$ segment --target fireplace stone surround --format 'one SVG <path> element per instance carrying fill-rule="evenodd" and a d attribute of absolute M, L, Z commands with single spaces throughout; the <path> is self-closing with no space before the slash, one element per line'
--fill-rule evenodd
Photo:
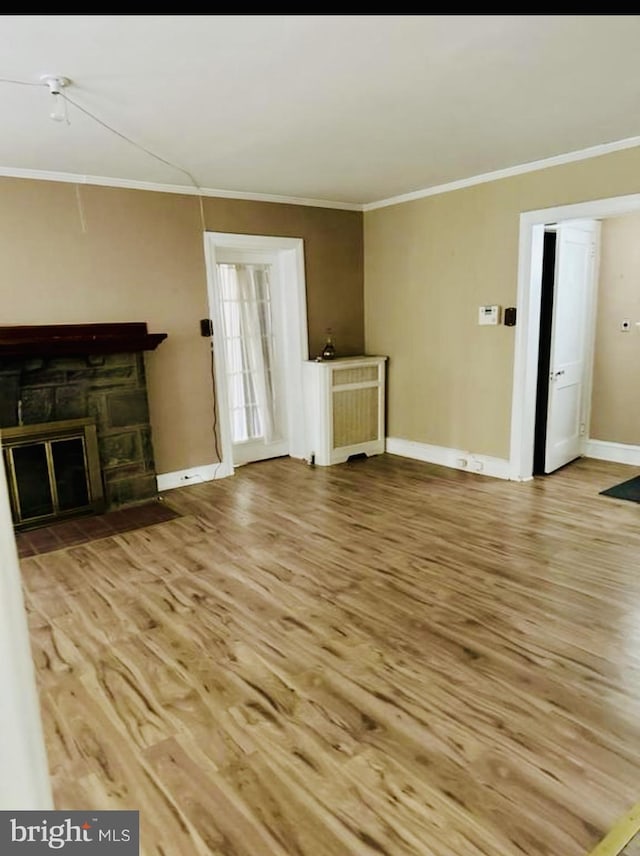
<path fill-rule="evenodd" d="M 144 350 L 154 349 L 167 334 L 148 334 L 144 323 L 104 325 L 52 325 L 0 328 L 0 436 L 3 428 L 56 422 L 84 418 L 95 420 L 106 511 L 151 499 L 158 495 L 146 385 Z"/>

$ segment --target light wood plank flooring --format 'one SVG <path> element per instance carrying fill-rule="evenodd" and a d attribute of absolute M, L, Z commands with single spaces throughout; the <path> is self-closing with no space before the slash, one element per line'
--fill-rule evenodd
<path fill-rule="evenodd" d="M 21 561 L 56 804 L 63 809 L 139 808 L 145 856 L 405 856 L 584 856 L 631 805 L 640 800 L 640 505 L 602 497 L 597 492 L 637 473 L 629 467 L 582 460 L 548 478 L 515 484 L 384 455 L 330 468 L 313 468 L 286 458 L 245 466 L 233 478 L 171 491 L 165 499 L 184 516 L 144 529 Z"/>

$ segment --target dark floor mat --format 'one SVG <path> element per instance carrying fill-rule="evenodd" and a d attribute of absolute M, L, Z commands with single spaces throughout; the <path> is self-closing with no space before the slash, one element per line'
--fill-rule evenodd
<path fill-rule="evenodd" d="M 640 502 L 640 476 L 637 476 L 600 492 L 601 495 L 609 496 L 615 498 L 636 502 Z"/>

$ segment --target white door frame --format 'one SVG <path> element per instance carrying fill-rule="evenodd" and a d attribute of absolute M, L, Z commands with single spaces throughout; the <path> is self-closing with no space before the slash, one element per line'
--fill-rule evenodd
<path fill-rule="evenodd" d="M 599 219 L 621 216 L 640 210 L 640 193 L 526 212 L 520 214 L 520 224 L 517 298 L 518 316 L 516 327 L 512 402 L 511 437 L 509 472 L 512 480 L 524 481 L 532 478 L 533 465 L 538 362 L 543 243 L 545 225 L 566 220 Z"/>
<path fill-rule="evenodd" d="M 282 280 L 284 299 L 283 303 L 285 324 L 284 383 L 287 399 L 287 425 L 290 457 L 303 458 L 306 453 L 304 411 L 303 365 L 308 358 L 308 339 L 303 239 L 213 232 L 204 232 L 209 310 L 214 322 L 214 329 L 221 329 L 220 309 L 216 294 L 218 288 L 216 251 L 220 249 L 237 249 L 245 251 L 275 251 L 279 257 L 279 272 Z M 232 440 L 226 383 L 224 348 L 222 338 L 214 334 L 213 343 L 218 418 L 220 437 L 221 463 L 217 475 L 220 479 L 234 473 Z"/>

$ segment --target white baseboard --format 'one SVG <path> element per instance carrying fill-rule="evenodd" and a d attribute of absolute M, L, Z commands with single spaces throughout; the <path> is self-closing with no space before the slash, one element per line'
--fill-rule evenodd
<path fill-rule="evenodd" d="M 233 468 L 223 463 L 217 463 L 166 473 L 156 475 L 158 491 L 160 492 L 186 486 L 186 485 L 199 483 L 227 477 L 233 475 Z"/>
<path fill-rule="evenodd" d="M 640 446 L 597 440 L 588 439 L 584 445 L 583 453 L 585 457 L 614 462 L 633 465 L 640 466 Z"/>
<path fill-rule="evenodd" d="M 388 453 L 462 470 L 502 479 L 510 479 L 510 466 L 508 460 L 484 455 L 476 454 L 461 450 L 410 441 L 399 438 L 387 437 L 386 442 L 386 449 Z"/>

